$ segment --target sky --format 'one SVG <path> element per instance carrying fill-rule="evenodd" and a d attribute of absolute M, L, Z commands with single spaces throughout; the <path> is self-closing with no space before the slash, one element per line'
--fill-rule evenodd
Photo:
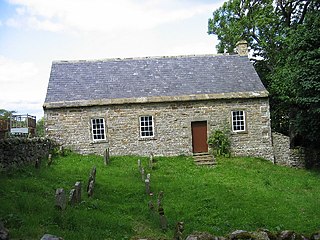
<path fill-rule="evenodd" d="M 83 60 L 156 56 L 168 56 L 198 54 L 215 54 L 217 41 L 215 36 L 207 34 L 207 23 L 213 11 L 222 5 L 223 1 L 219 0 L 0 0 L 0 109 L 15 111 L 20 114 L 28 114 L 35 115 L 39 120 L 43 115 L 42 106 L 44 102 L 49 79 L 52 61 L 59 60 Z"/>

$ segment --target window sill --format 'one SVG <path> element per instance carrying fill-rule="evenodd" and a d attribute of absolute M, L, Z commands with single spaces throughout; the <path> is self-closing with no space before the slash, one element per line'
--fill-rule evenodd
<path fill-rule="evenodd" d="M 141 138 L 141 137 L 137 140 L 142 141 L 146 141 L 157 140 L 157 138 L 155 137 L 149 137 Z"/>
<path fill-rule="evenodd" d="M 106 140 L 99 140 L 97 141 L 91 141 L 90 144 L 97 144 L 108 143 L 108 141 Z"/>
<path fill-rule="evenodd" d="M 236 132 L 231 132 L 231 135 L 246 134 L 248 134 L 248 131 L 240 131 Z"/>

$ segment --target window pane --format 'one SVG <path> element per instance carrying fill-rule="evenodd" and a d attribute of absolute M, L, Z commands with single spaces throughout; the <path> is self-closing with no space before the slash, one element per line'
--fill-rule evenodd
<path fill-rule="evenodd" d="M 245 131 L 245 115 L 244 111 L 233 111 L 232 114 L 232 127 L 233 131 Z"/>
<path fill-rule="evenodd" d="M 141 116 L 140 119 L 140 136 L 143 137 L 152 137 L 154 136 L 153 129 L 154 128 L 153 123 L 153 117 L 151 116 Z"/>
<path fill-rule="evenodd" d="M 92 132 L 93 140 L 104 140 L 105 138 L 105 134 L 104 119 L 102 118 L 98 118 L 100 119 L 93 119 L 91 120 L 92 126 Z"/>

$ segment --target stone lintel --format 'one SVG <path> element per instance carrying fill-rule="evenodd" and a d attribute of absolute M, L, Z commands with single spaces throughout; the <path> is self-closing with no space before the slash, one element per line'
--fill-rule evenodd
<path fill-rule="evenodd" d="M 208 100 L 231 99 L 261 98 L 265 98 L 269 95 L 268 91 L 256 91 L 254 92 L 235 92 L 227 93 L 205 94 L 199 94 L 176 96 L 157 96 L 151 97 L 129 98 L 103 99 L 91 100 L 62 101 L 58 102 L 54 102 L 44 103 L 43 108 L 46 109 L 62 108 L 67 107 L 82 107 L 99 106 L 110 105 L 133 104 L 149 103 L 172 102 L 176 102 L 197 101 Z"/>

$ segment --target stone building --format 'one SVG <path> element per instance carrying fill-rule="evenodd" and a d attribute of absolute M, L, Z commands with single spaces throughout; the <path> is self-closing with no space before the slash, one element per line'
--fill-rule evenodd
<path fill-rule="evenodd" d="M 245 155 L 262 157 L 273 161 L 274 157 L 272 145 L 268 94 L 247 56 L 236 55 L 205 55 L 96 60 L 88 61 L 53 61 L 44 107 L 46 128 L 48 136 L 53 138 L 63 145 L 83 154 L 102 154 L 108 146 L 111 155 L 147 155 L 151 153 L 164 156 L 177 155 L 192 155 L 193 153 L 208 152 L 207 138 L 212 130 L 221 129 L 225 127 L 229 128 L 231 132 L 232 151 L 233 155 Z"/>

